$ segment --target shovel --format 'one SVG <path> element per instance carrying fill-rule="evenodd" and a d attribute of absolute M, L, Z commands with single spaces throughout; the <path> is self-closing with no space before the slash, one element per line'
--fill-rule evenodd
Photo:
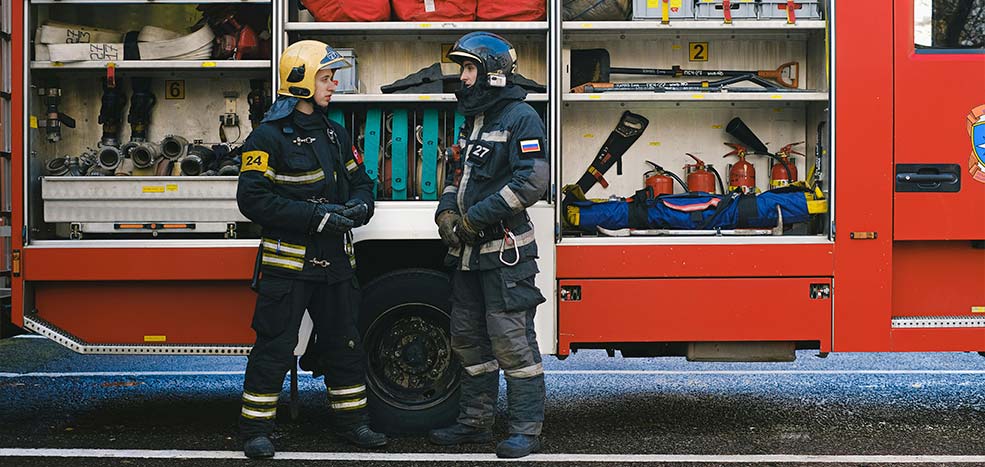
<path fill-rule="evenodd" d="M 593 82 L 610 82 L 610 75 L 617 74 L 682 77 L 726 77 L 750 75 L 771 80 L 783 87 L 790 88 L 799 88 L 799 62 L 787 62 L 775 70 L 760 70 L 746 71 L 724 70 L 686 70 L 676 65 L 669 69 L 640 68 L 610 67 L 610 55 L 606 49 L 582 49 L 571 51 L 571 86 L 576 87 L 583 84 Z"/>

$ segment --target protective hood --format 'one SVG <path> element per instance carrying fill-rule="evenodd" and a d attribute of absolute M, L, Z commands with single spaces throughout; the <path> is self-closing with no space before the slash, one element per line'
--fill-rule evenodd
<path fill-rule="evenodd" d="M 455 94 L 458 101 L 458 112 L 468 116 L 473 116 L 485 112 L 494 107 L 498 107 L 512 101 L 523 101 L 527 94 L 526 90 L 511 83 L 502 88 L 491 87 L 484 79 L 480 79 L 473 86 L 459 90 Z"/>
<path fill-rule="evenodd" d="M 274 121 L 287 117 L 292 113 L 299 99 L 295 97 L 283 96 L 278 96 L 276 100 L 266 113 L 261 121 L 263 123 Z"/>

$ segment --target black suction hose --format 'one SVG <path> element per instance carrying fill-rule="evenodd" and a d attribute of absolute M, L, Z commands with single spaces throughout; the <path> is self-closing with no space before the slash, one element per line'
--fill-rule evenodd
<path fill-rule="evenodd" d="M 713 172 L 716 178 L 720 192 L 724 195 L 726 193 L 721 175 L 719 173 L 713 166 L 707 164 L 707 168 L 712 172 Z"/>

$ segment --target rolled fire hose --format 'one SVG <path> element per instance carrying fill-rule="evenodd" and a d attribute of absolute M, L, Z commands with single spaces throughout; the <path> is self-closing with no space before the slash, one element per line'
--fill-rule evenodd
<path fill-rule="evenodd" d="M 168 39 L 171 35 L 169 30 L 162 34 L 160 28 L 149 29 L 145 27 L 137 37 L 156 40 L 141 42 L 139 38 L 137 46 L 141 60 L 206 60 L 211 58 L 214 34 L 209 26 L 203 26 L 191 34 Z M 66 62 L 96 60 L 107 61 L 124 60 L 124 43 L 79 43 L 61 44 L 47 44 L 48 57 L 51 61 Z"/>
<path fill-rule="evenodd" d="M 134 167 L 132 159 L 124 158 L 119 164 L 114 173 L 115 176 L 129 176 L 133 174 Z"/>
<path fill-rule="evenodd" d="M 190 147 L 186 156 L 181 159 L 179 164 L 182 176 L 199 176 L 214 169 L 215 161 L 215 153 L 207 147 L 195 145 Z"/>

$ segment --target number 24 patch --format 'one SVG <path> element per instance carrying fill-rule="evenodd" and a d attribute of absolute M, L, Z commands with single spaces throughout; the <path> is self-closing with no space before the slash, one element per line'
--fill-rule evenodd
<path fill-rule="evenodd" d="M 242 159 L 241 172 L 252 171 L 266 172 L 268 168 L 269 154 L 263 151 L 248 151 L 243 153 Z"/>

